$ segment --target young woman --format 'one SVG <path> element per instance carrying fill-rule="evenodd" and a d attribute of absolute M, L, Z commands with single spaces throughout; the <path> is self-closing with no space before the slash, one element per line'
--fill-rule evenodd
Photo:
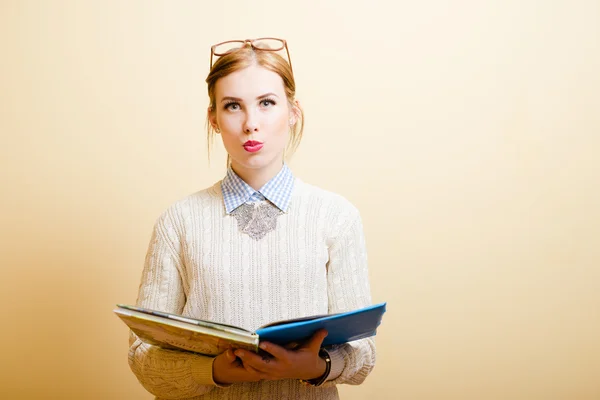
<path fill-rule="evenodd" d="M 364 236 L 359 211 L 343 197 L 310 185 L 295 177 L 285 162 L 285 155 L 299 144 L 303 129 L 303 113 L 295 97 L 295 83 L 291 65 L 277 52 L 287 48 L 286 41 L 278 39 L 259 39 L 221 43 L 211 48 L 211 69 L 207 80 L 210 103 L 208 114 L 209 142 L 214 134 L 220 135 L 228 155 L 228 169 L 224 179 L 173 204 L 157 219 L 146 257 L 137 304 L 142 307 L 238 326 L 253 330 L 266 323 L 291 318 L 353 310 L 371 304 Z M 129 365 L 143 386 L 161 399 L 338 399 L 337 384 L 361 384 L 375 364 L 375 349 L 372 337 L 324 349 L 320 346 L 327 332 L 319 331 L 307 342 L 295 347 L 261 343 L 269 358 L 235 348 L 215 357 L 163 349 L 144 343 L 131 332 Z M 212 66 L 213 55 L 220 57 Z"/>

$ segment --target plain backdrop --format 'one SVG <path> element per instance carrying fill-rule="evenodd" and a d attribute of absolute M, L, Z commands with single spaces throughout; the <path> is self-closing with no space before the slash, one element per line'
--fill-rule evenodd
<path fill-rule="evenodd" d="M 210 45 L 226 40 L 270 36 L 287 38 L 306 121 L 305 139 L 289 165 L 300 179 L 343 195 L 359 208 L 365 224 L 373 302 L 388 301 L 388 311 L 377 336 L 378 362 L 363 386 L 340 386 L 342 399 L 477 400 L 592 400 L 600 397 L 600 1 L 442 1 L 201 1 L 36 1 L 0 0 L 0 308 L 1 312 L 0 399 L 150 399 L 127 365 L 127 327 L 112 313 L 115 303 L 134 303 L 152 227 L 159 214 L 174 201 L 214 183 L 224 175 L 225 154 L 219 141 L 208 164 L 205 124 Z"/>

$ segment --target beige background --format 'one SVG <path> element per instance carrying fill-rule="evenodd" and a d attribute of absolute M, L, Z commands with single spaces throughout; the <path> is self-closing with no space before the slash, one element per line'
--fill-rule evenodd
<path fill-rule="evenodd" d="M 600 399 L 600 74 L 600 3 L 596 1 L 518 1 L 332 2 L 68 1 L 0 1 L 1 261 L 0 295 L 2 319 L 0 390 L 1 399 L 150 399 L 127 367 L 127 328 L 111 313 L 115 302 L 134 303 L 145 252 L 154 220 L 171 203 L 222 178 L 225 158 L 220 144 L 208 166 L 204 128 L 207 97 L 205 85 L 211 44 L 228 39 L 273 36 L 287 38 L 307 119 L 306 137 L 291 165 L 296 174 L 306 181 L 343 194 L 360 208 L 365 222 L 374 301 L 388 301 L 388 311 L 377 338 L 379 364 L 362 387 L 340 387 L 344 399 L 569 399 Z"/>

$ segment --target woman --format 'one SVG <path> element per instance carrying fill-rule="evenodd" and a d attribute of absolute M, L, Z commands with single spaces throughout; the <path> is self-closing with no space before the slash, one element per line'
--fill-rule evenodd
<path fill-rule="evenodd" d="M 363 230 L 359 212 L 343 197 L 312 186 L 295 177 L 284 160 L 286 150 L 294 150 L 301 139 L 304 115 L 295 97 L 295 83 L 291 66 L 277 51 L 287 49 L 286 41 L 278 39 L 225 42 L 212 47 L 210 75 L 206 79 L 210 101 L 208 112 L 209 141 L 215 133 L 221 136 L 228 155 L 228 170 L 224 179 L 173 204 L 157 219 L 147 254 L 137 301 L 139 306 L 243 327 L 251 331 L 271 321 L 357 309 L 371 304 Z M 372 337 L 321 350 L 326 332 L 320 330 L 308 342 L 294 347 L 262 343 L 261 347 L 271 358 L 234 348 L 214 357 L 163 349 L 144 343 L 131 332 L 129 358 L 130 367 L 144 387 L 161 399 L 338 399 L 336 384 L 361 384 L 372 369 L 375 361 L 375 349 Z M 220 56 L 213 66 L 212 56 Z"/>

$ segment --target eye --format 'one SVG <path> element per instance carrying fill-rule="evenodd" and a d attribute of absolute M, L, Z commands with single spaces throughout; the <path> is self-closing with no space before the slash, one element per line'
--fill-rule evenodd
<path fill-rule="evenodd" d="M 269 107 L 275 105 L 276 103 L 275 101 L 269 98 L 267 98 L 262 100 L 261 100 L 260 104 L 264 107 Z"/>
<path fill-rule="evenodd" d="M 235 111 L 240 109 L 240 104 L 236 102 L 230 102 L 226 104 L 225 105 L 224 107 L 226 110 Z"/>

